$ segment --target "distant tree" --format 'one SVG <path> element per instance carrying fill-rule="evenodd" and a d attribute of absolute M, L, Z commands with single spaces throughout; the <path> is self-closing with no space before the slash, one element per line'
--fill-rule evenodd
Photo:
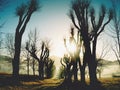
<path fill-rule="evenodd" d="M 70 60 L 71 66 L 72 67 L 73 65 L 73 70 L 72 68 L 73 72 L 72 74 L 74 75 L 74 80 L 77 81 L 78 80 L 78 76 L 77 71 L 78 71 L 77 66 L 76 53 L 76 52 L 78 49 L 80 53 L 80 51 L 77 47 L 77 44 L 75 43 L 77 43 L 74 37 L 74 29 L 75 28 L 71 27 L 70 35 L 71 35 L 69 38 L 68 43 L 69 41 L 69 45 L 67 45 L 67 42 L 65 38 L 64 40 L 64 44 L 67 51 L 70 57 L 69 62 Z M 79 56 L 79 55 L 78 54 L 78 56 Z M 79 59 L 80 59 L 80 58 L 79 57 Z M 79 61 L 79 60 L 78 59 L 78 61 Z"/>
<path fill-rule="evenodd" d="M 103 65 L 104 65 L 103 61 L 106 55 L 109 53 L 110 49 L 109 47 L 108 49 L 108 45 L 110 45 L 106 42 L 103 42 L 101 49 L 101 52 L 99 52 L 99 57 L 97 57 L 97 74 L 99 74 L 99 78 L 101 78 L 101 74 L 103 70 Z"/>
<path fill-rule="evenodd" d="M 47 76 L 50 77 L 48 74 L 50 74 L 50 72 L 48 70 L 51 70 L 52 67 L 54 62 L 50 59 L 49 58 L 49 51 L 48 42 L 46 42 L 42 41 L 42 44 L 40 49 L 39 51 L 33 42 L 30 46 L 31 47 L 28 47 L 28 43 L 26 43 L 26 49 L 31 55 L 36 61 L 37 59 L 38 65 L 38 69 L 39 77 L 40 79 L 44 79 L 45 71 L 45 67 L 47 69 Z M 39 53 L 41 55 L 38 55 L 38 51 Z"/>
<path fill-rule="evenodd" d="M 0 48 L 1 50 L 2 44 L 2 35 L 0 31 Z M 2 51 L 0 51 L 0 52 L 1 52 Z"/>
<path fill-rule="evenodd" d="M 7 6 L 8 0 L 0 0 L 0 14 L 4 8 L 5 9 L 6 4 Z M 0 51 L 2 47 L 2 36 L 3 32 L 1 30 L 2 26 L 3 28 L 4 22 L 2 25 L 0 22 Z M 1 50 L 0 53 L 1 55 Z"/>
<path fill-rule="evenodd" d="M 71 69 L 72 63 L 69 56 L 68 55 L 64 55 L 64 56 L 60 61 L 60 62 L 63 67 L 64 72 L 63 72 L 65 80 L 66 81 L 69 83 L 72 81 L 72 77 L 71 79 L 72 75 L 72 70 Z"/>
<path fill-rule="evenodd" d="M 30 59 L 30 53 L 26 50 L 25 49 L 24 53 L 23 53 L 26 59 L 25 60 L 27 63 L 27 73 L 29 76 L 30 66 L 30 61 L 31 57 Z M 30 41 L 29 40 L 27 41 L 28 47 L 30 47 Z"/>
<path fill-rule="evenodd" d="M 27 59 L 28 57 L 27 62 L 27 68 L 29 68 L 30 60 L 30 54 L 28 50 L 27 49 L 27 48 L 30 49 L 32 44 L 36 49 L 37 51 L 37 47 L 38 37 L 38 33 L 36 29 L 34 31 L 30 31 L 30 33 L 28 35 L 28 41 L 26 43 L 26 48 L 25 46 L 27 53 Z M 33 75 L 35 75 L 35 58 L 32 57 L 32 64 L 31 62 L 32 66 Z"/>
<path fill-rule="evenodd" d="M 80 32 L 79 31 L 75 32 L 75 29 L 72 27 L 71 26 L 69 41 L 70 43 L 74 44 L 74 47 L 71 48 L 75 49 L 73 54 L 73 51 L 72 54 L 69 50 L 69 49 L 66 44 L 66 40 L 64 40 L 64 42 L 66 49 L 67 50 L 69 55 L 71 56 L 69 57 L 72 57 L 76 60 L 72 60 L 75 62 L 73 62 L 73 66 L 74 70 L 73 69 L 74 78 L 77 82 L 78 78 L 77 80 L 78 76 L 78 73 L 77 75 L 78 71 L 78 66 L 79 64 L 80 75 L 81 73 L 81 78 L 82 80 L 80 81 L 85 82 L 85 76 L 84 78 L 85 74 L 84 76 L 85 72 L 85 68 L 86 66 L 85 62 L 82 66 L 82 60 L 80 56 L 80 53 L 84 53 L 83 47 L 84 49 L 83 44 L 82 37 L 80 36 Z M 70 45 L 69 46 L 70 48 Z"/>
<path fill-rule="evenodd" d="M 28 5 L 23 4 L 19 6 L 16 10 L 16 14 L 19 18 L 18 24 L 16 28 L 15 37 L 15 52 L 13 62 L 12 61 L 13 67 L 13 75 L 14 77 L 18 77 L 19 73 L 19 67 L 20 57 L 21 47 L 22 37 L 25 31 L 27 25 L 33 13 L 38 10 L 39 6 L 39 2 L 36 1 L 38 0 L 31 0 L 26 4 Z"/>
<path fill-rule="evenodd" d="M 14 35 L 10 33 L 8 33 L 7 35 L 6 33 L 5 42 L 5 48 L 6 48 L 9 55 L 13 60 L 14 54 L 14 49 L 15 51 L 14 46 Z"/>
<path fill-rule="evenodd" d="M 46 76 L 47 78 L 51 78 L 53 76 L 55 68 L 54 63 L 54 61 L 49 58 L 46 60 L 45 61 L 45 66 Z"/>
<path fill-rule="evenodd" d="M 111 0 L 112 4 L 113 11 L 114 15 L 113 16 L 113 26 L 111 26 L 111 28 L 112 32 L 111 30 L 112 34 L 111 36 L 113 37 L 115 44 L 116 45 L 112 46 L 112 49 L 115 55 L 117 60 L 118 60 L 119 66 L 120 64 L 120 11 L 119 13 L 120 9 L 119 8 L 120 0 Z"/>
<path fill-rule="evenodd" d="M 65 79 L 66 78 L 65 75 L 65 70 L 64 66 L 61 66 L 59 69 L 59 71 L 57 75 L 58 79 Z"/>

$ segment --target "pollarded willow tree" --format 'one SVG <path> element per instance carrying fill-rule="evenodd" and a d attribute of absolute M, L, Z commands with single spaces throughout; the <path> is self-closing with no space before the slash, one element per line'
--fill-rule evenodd
<path fill-rule="evenodd" d="M 38 50 L 35 43 L 33 42 L 34 43 L 30 43 L 26 42 L 26 49 L 30 54 L 38 63 L 38 69 L 39 79 L 44 79 L 45 73 L 47 78 L 51 78 L 51 73 L 54 62 L 54 61 L 49 58 L 50 50 L 49 49 L 49 45 L 48 47 L 49 42 L 44 42 L 43 40 L 40 50 Z M 37 54 L 40 53 L 40 55 Z"/>
<path fill-rule="evenodd" d="M 15 35 L 15 51 L 14 58 L 12 62 L 13 68 L 13 75 L 14 77 L 18 77 L 19 73 L 19 67 L 20 57 L 21 47 L 22 37 L 25 31 L 27 25 L 30 20 L 31 17 L 33 13 L 37 11 L 39 7 L 39 2 L 36 0 L 30 0 L 27 4 L 23 4 L 19 6 L 16 10 L 16 14 L 19 18 L 18 24 L 16 28 Z"/>
<path fill-rule="evenodd" d="M 82 65 L 81 62 L 82 64 L 82 60 L 80 56 L 80 52 L 83 53 L 81 51 L 83 50 L 84 53 L 83 47 L 84 49 L 82 41 L 82 37 L 80 35 L 79 31 L 75 32 L 75 31 L 74 27 L 71 27 L 69 40 L 67 41 L 69 41 L 69 45 L 67 45 L 67 42 L 65 38 L 64 40 L 64 44 L 67 51 L 70 57 L 69 62 L 68 64 L 68 60 L 66 64 L 66 61 L 68 59 L 63 58 L 63 62 L 67 65 L 63 65 L 61 60 L 61 63 L 64 67 L 68 69 L 67 67 L 69 67 L 69 69 L 72 67 L 73 67 L 72 70 L 68 70 L 67 72 L 70 71 L 69 73 L 71 73 L 72 71 L 72 73 L 74 76 L 74 81 L 77 81 L 78 79 L 78 69 L 81 73 L 79 74 L 81 74 L 81 78 L 83 79 L 83 75 L 84 77 L 83 72 L 85 75 L 85 71 L 84 73 L 82 68 L 85 68 L 85 64 Z M 86 79 L 83 80 L 80 80 L 84 82 L 85 80 Z M 72 74 L 71 77 L 69 78 L 72 78 Z M 79 64 L 79 68 L 78 66 Z"/>
<path fill-rule="evenodd" d="M 111 0 L 112 4 L 113 12 L 114 13 L 113 20 L 113 26 L 111 28 L 112 32 L 112 36 L 114 39 L 115 43 L 114 48 L 112 45 L 112 49 L 115 55 L 117 60 L 118 60 L 119 66 L 120 64 L 120 9 L 119 8 L 120 0 Z"/>
<path fill-rule="evenodd" d="M 80 33 L 81 36 L 84 44 L 85 50 L 84 56 L 83 60 L 84 58 L 84 63 L 87 63 L 88 65 L 89 70 L 90 84 L 95 84 L 98 80 L 97 81 L 96 71 L 97 65 L 96 56 L 96 52 L 97 38 L 100 34 L 101 33 L 102 33 L 105 27 L 111 20 L 113 16 L 112 14 L 112 10 L 109 10 L 109 13 L 107 19 L 109 20 L 105 21 L 106 14 L 106 10 L 104 6 L 101 6 L 101 7 L 98 18 L 97 17 L 95 14 L 95 9 L 93 8 L 91 8 L 90 4 L 90 0 L 76 0 L 72 2 L 72 7 L 70 11 L 70 17 L 72 21 L 73 24 Z M 94 43 L 92 44 L 91 44 L 91 40 Z M 92 30 L 90 30 L 91 27 L 92 25 Z M 91 48 L 91 45 L 92 45 L 93 48 Z M 90 24 L 91 22 L 91 26 L 90 26 L 89 22 Z"/>

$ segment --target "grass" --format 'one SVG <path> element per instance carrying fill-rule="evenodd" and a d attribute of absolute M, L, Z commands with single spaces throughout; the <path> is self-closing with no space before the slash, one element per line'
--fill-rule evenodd
<path fill-rule="evenodd" d="M 20 75 L 19 80 L 19 82 L 15 82 L 17 81 L 13 79 L 11 74 L 1 73 L 0 74 L 0 90 L 59 90 L 55 88 L 57 88 L 63 81 L 62 79 L 52 79 L 38 80 L 38 76 L 34 76 Z M 101 84 L 105 89 L 106 90 L 120 90 L 120 78 L 101 78 L 100 80 Z M 64 89 L 58 89 L 60 90 L 68 90 L 64 88 Z M 88 90 L 94 90 L 92 89 L 85 89 Z M 76 90 L 77 87 L 76 86 L 74 90 Z M 73 86 L 70 86 L 74 88 L 74 84 Z M 81 84 L 77 84 L 77 86 L 79 85 Z M 88 80 L 87 82 L 89 83 Z M 71 90 L 73 90 L 72 88 Z M 102 88 L 101 90 L 103 90 Z"/>

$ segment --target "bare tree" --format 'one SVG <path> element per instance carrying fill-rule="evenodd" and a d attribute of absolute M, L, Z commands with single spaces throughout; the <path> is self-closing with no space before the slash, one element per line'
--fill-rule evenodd
<path fill-rule="evenodd" d="M 54 72 L 55 67 L 54 66 L 54 61 L 52 59 L 48 58 L 47 59 L 46 61 L 45 59 L 45 64 L 46 76 L 47 78 L 51 78 Z"/>
<path fill-rule="evenodd" d="M 87 61 L 89 69 L 90 82 L 91 84 L 97 81 L 96 72 L 95 68 L 94 70 L 95 66 L 95 62 L 96 63 L 92 58 L 92 54 L 90 46 L 90 41 L 89 32 L 88 17 L 88 10 L 90 5 L 90 1 L 88 0 L 83 0 L 85 1 L 81 0 L 74 0 L 76 1 L 72 2 L 72 10 L 70 12 L 70 17 L 72 21 L 72 22 L 77 29 L 80 33 L 80 34 L 82 37 L 84 44 L 85 49 L 84 58 L 84 63 L 86 63 Z M 74 19 L 77 18 L 77 21 Z M 75 23 L 78 22 L 78 24 Z"/>
<path fill-rule="evenodd" d="M 105 11 L 107 11 L 104 5 L 101 5 L 101 8 L 99 14 L 98 21 L 96 17 L 94 8 L 91 8 L 90 13 L 91 22 L 92 26 L 92 32 L 91 30 L 90 35 L 92 42 L 92 58 L 96 61 L 97 60 L 96 55 L 96 49 L 98 37 L 104 30 L 105 27 L 107 27 L 105 26 L 109 24 L 113 17 L 113 11 L 110 9 L 108 13 L 108 19 L 109 20 L 105 21 L 106 14 L 107 12 Z M 96 67 L 97 69 L 97 65 L 96 63 Z"/>
<path fill-rule="evenodd" d="M 30 53 L 26 50 L 24 50 L 23 53 L 24 55 L 23 56 L 27 59 L 23 60 L 27 62 L 27 73 L 29 76 L 30 66 L 30 62 L 31 58 L 30 57 Z M 30 40 L 27 41 L 28 46 L 26 47 L 30 47 Z"/>
<path fill-rule="evenodd" d="M 95 19 L 96 15 L 95 17 L 95 11 L 93 7 L 90 11 L 90 17 L 89 16 L 89 11 L 88 11 L 90 8 L 90 0 L 76 0 L 72 2 L 72 10 L 70 12 L 70 17 L 72 21 L 73 24 L 80 33 L 81 36 L 83 40 L 85 49 L 84 58 L 84 63 L 88 63 L 89 70 L 90 82 L 91 84 L 95 84 L 95 82 L 97 82 L 96 69 L 97 65 L 96 60 L 96 50 L 97 38 L 104 29 L 107 24 L 109 23 L 112 18 L 112 10 L 109 11 L 109 18 L 107 22 L 103 23 L 103 22 L 105 15 L 106 11 L 105 13 L 105 8 L 106 7 L 102 6 L 100 13 L 98 22 L 97 23 Z M 90 28 L 90 24 L 89 26 L 90 21 L 89 21 L 90 19 L 89 18 L 91 18 L 91 22 L 93 30 L 92 29 L 92 33 L 91 35 Z M 91 51 L 91 40 L 93 40 L 93 48 L 92 48 L 93 50 Z M 77 20 L 75 19 L 76 17 L 77 19 Z"/>
<path fill-rule="evenodd" d="M 46 42 L 43 41 L 41 47 L 39 51 L 38 48 L 37 48 L 35 43 L 36 41 L 36 40 L 35 38 L 35 42 L 31 43 L 29 47 L 28 41 L 26 44 L 26 49 L 31 55 L 38 63 L 38 69 L 39 77 L 40 79 L 44 79 L 45 71 L 44 72 L 45 68 L 45 64 L 46 66 L 47 73 L 48 78 L 51 76 L 49 75 L 48 74 L 49 74 L 51 73 L 47 70 L 51 70 L 52 67 L 54 62 L 53 61 L 49 59 L 49 45 L 48 44 L 50 43 Z"/>
<path fill-rule="evenodd" d="M 112 36 L 114 39 L 115 43 L 114 48 L 112 45 L 112 49 L 115 54 L 117 61 L 118 59 L 119 66 L 120 64 L 120 11 L 119 13 L 120 9 L 119 8 L 120 0 L 111 0 L 112 4 L 113 12 L 114 13 L 113 20 L 113 26 L 111 28 L 112 32 Z"/>
<path fill-rule="evenodd" d="M 96 68 L 98 75 L 99 73 L 99 78 L 101 78 L 101 74 L 103 70 L 103 64 L 104 66 L 103 61 L 104 59 L 107 54 L 109 53 L 110 49 L 109 47 L 108 49 L 108 45 L 110 45 L 106 42 L 103 42 L 101 49 L 101 52 L 99 53 L 99 57 L 97 57 L 97 70 Z"/>
<path fill-rule="evenodd" d="M 39 2 L 36 1 L 38 0 L 30 0 L 27 4 L 26 6 L 25 4 L 19 5 L 21 6 L 16 9 L 16 14 L 19 18 L 18 24 L 16 28 L 15 37 L 15 51 L 14 58 L 12 64 L 13 62 L 13 75 L 14 77 L 18 77 L 19 73 L 19 67 L 20 57 L 21 47 L 22 37 L 25 31 L 27 25 L 33 13 L 38 10 L 39 6 Z"/>
<path fill-rule="evenodd" d="M 14 54 L 14 38 L 13 34 L 9 33 L 7 34 L 6 35 L 5 44 L 5 48 L 6 48 L 8 53 L 13 60 Z"/>
<path fill-rule="evenodd" d="M 0 31 L 0 50 L 2 46 L 2 35 Z"/>
<path fill-rule="evenodd" d="M 70 57 L 68 55 L 64 55 L 64 56 L 60 61 L 61 64 L 64 68 L 65 73 L 64 71 L 65 78 L 65 82 L 66 80 L 69 84 L 71 82 L 72 78 L 71 79 L 72 75 L 72 70 L 74 69 L 71 69 L 72 63 Z"/>
<path fill-rule="evenodd" d="M 10 1 L 6 0 L 0 0 L 0 14 L 2 11 L 8 3 Z M 2 44 L 2 37 L 3 31 L 2 33 L 1 29 L 4 25 L 6 23 L 2 23 L 1 25 L 0 23 L 0 50 L 1 50 Z M 0 51 L 0 52 L 1 52 L 1 51 Z"/>
<path fill-rule="evenodd" d="M 73 72 L 75 81 L 79 80 L 77 79 L 78 77 L 78 66 L 79 64 L 79 68 L 81 75 L 81 81 L 84 82 L 85 82 L 85 76 L 84 78 L 85 74 L 84 76 L 85 72 L 84 73 L 86 65 L 85 62 L 82 66 L 82 60 L 80 56 L 80 53 L 83 53 L 85 51 L 80 49 L 84 48 L 83 47 L 82 39 L 80 35 L 80 33 L 78 30 L 77 33 L 76 33 L 74 28 L 72 26 L 71 29 L 70 35 L 71 35 L 69 38 L 69 42 L 74 44 L 75 47 L 72 47 L 75 49 L 74 52 L 71 53 L 68 48 L 66 44 L 66 40 L 65 38 L 64 42 L 67 52 L 68 50 L 68 54 L 70 55 L 70 57 L 74 59 L 72 63 L 73 63 Z M 78 35 L 75 35 L 76 34 Z"/>
<path fill-rule="evenodd" d="M 74 37 L 74 29 L 75 28 L 71 27 L 71 32 L 70 33 L 71 37 L 70 35 L 68 42 L 69 42 L 69 46 L 70 46 L 69 48 L 66 42 L 66 39 L 64 39 L 64 44 L 67 51 L 71 59 L 70 61 L 71 65 L 72 67 L 73 65 L 73 70 L 74 80 L 77 81 L 78 79 L 77 73 L 78 69 L 77 71 L 77 65 L 76 54 L 76 50 L 77 46 L 76 45 L 76 41 Z M 73 50 L 72 51 L 72 49 L 73 49 Z M 75 50 L 74 51 L 74 49 L 75 49 Z"/>

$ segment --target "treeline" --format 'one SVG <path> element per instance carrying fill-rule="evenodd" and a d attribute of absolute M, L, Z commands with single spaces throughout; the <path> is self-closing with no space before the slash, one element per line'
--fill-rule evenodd
<path fill-rule="evenodd" d="M 97 56 L 96 50 L 98 38 L 101 34 L 101 33 L 105 31 L 105 28 L 112 20 L 114 24 L 112 24 L 114 29 L 116 38 L 115 39 L 116 44 L 116 48 L 112 48 L 117 58 L 118 62 L 120 62 L 119 55 L 120 47 L 119 32 L 120 30 L 119 25 L 120 27 L 119 18 L 116 10 L 116 1 L 112 0 L 111 0 L 112 4 L 111 8 L 107 8 L 103 5 L 99 8 L 99 12 L 95 10 L 97 9 L 91 5 L 91 1 L 89 0 L 75 0 L 71 2 L 71 6 L 69 14 L 69 18 L 70 18 L 73 25 L 72 24 L 69 41 L 68 39 L 69 44 L 67 46 L 67 40 L 65 37 L 64 41 L 64 45 L 68 53 L 68 54 L 64 56 L 61 60 L 61 64 L 64 68 L 65 81 L 66 83 L 70 83 L 73 81 L 78 81 L 78 70 L 80 73 L 81 81 L 84 85 L 86 83 L 85 76 L 85 70 L 86 66 L 88 66 L 90 82 L 91 85 L 94 85 L 99 82 L 96 73 L 98 64 L 99 61 L 96 56 Z M 20 66 L 19 68 L 20 63 L 21 47 L 22 37 L 30 20 L 32 16 L 41 6 L 40 6 L 38 1 L 36 0 L 30 0 L 27 4 L 23 4 L 16 8 L 16 14 L 18 17 L 18 23 L 16 27 L 15 34 L 15 39 L 14 44 L 11 44 L 12 41 L 8 40 L 9 41 L 8 45 L 8 51 L 10 47 L 10 49 L 11 55 L 13 58 L 12 63 L 13 69 L 13 73 L 12 73 L 14 78 L 19 78 L 19 74 Z M 38 64 L 38 66 L 39 78 L 43 80 L 45 75 L 48 79 L 49 78 L 51 77 L 51 73 L 54 65 L 54 61 L 49 58 L 50 52 L 49 46 L 49 42 L 43 41 L 42 40 L 41 46 L 38 50 L 37 45 L 37 34 L 36 29 L 32 36 L 29 33 L 28 37 L 28 41 L 26 43 L 25 47 L 27 54 L 27 73 L 29 74 L 30 59 L 32 58 L 33 74 L 35 74 L 35 62 L 39 63 Z M 71 50 L 70 51 L 69 46 L 74 46 L 75 50 Z M 80 57 L 80 54 L 82 54 L 83 58 Z M 74 79 L 72 81 L 72 77 L 73 75 Z"/>

